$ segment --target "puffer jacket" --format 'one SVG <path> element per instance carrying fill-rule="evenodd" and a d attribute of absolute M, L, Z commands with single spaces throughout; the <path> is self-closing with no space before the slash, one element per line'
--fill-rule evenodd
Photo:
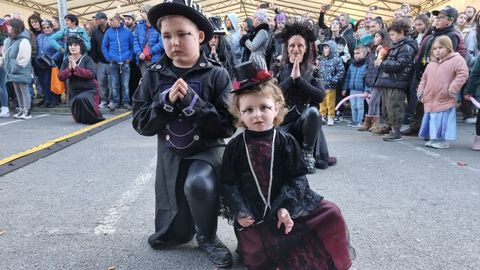
<path fill-rule="evenodd" d="M 443 29 L 438 29 L 434 27 L 429 34 L 424 37 L 420 45 L 419 49 L 419 53 L 417 54 L 415 64 L 416 62 L 415 75 L 419 81 L 427 65 L 430 61 L 430 55 L 431 47 L 435 38 L 439 36 L 444 35 L 448 36 L 451 40 L 454 51 L 459 52 L 462 56 L 466 56 L 466 51 L 465 44 L 463 38 L 460 33 L 456 29 L 453 24 Z"/>
<path fill-rule="evenodd" d="M 180 156 L 188 156 L 213 147 L 225 145 L 224 139 L 232 136 L 236 130 L 233 124 L 233 119 L 227 108 L 229 92 L 232 87 L 228 73 L 224 68 L 215 66 L 207 60 L 206 56 L 202 53 L 197 63 L 181 77 L 190 85 L 188 93 L 181 102 L 171 104 L 168 100 L 169 88 L 179 79 L 172 69 L 172 61 L 164 54 L 156 64 L 150 66 L 145 73 L 133 97 L 133 127 L 140 134 L 146 136 L 158 135 L 159 148 L 173 152 Z M 177 139 L 174 134 L 187 134 Z"/>
<path fill-rule="evenodd" d="M 294 65 L 290 63 L 284 66 L 280 71 L 278 77 L 278 83 L 285 97 L 287 107 L 289 108 L 289 112 L 285 117 L 283 124 L 287 124 L 298 119 L 305 108 L 309 107 L 312 104 L 318 105 L 324 98 L 324 89 L 321 81 L 318 75 L 314 73 L 317 72 L 313 70 L 305 72 L 306 71 L 301 70 L 301 76 L 295 80 L 290 76 Z"/>
<path fill-rule="evenodd" d="M 471 95 L 475 97 L 478 100 L 480 100 L 480 58 L 477 58 L 476 62 L 471 72 L 470 71 L 470 76 L 468 80 L 466 89 L 465 90 L 465 94 Z"/>
<path fill-rule="evenodd" d="M 117 28 L 109 28 L 105 33 L 102 43 L 102 52 L 107 62 L 113 61 L 114 62 L 124 62 L 128 60 L 133 60 L 133 36 L 131 32 L 126 28 L 125 28 L 123 23 Z"/>
<path fill-rule="evenodd" d="M 330 47 L 331 51 L 330 55 L 323 58 L 320 62 L 320 77 L 324 87 L 324 89 L 336 89 L 341 80 L 343 79 L 345 71 L 344 69 L 344 65 L 341 58 L 338 56 L 337 47 L 336 49 L 337 44 L 333 40 L 329 40 L 324 43 L 322 47 L 326 45 Z"/>
<path fill-rule="evenodd" d="M 383 88 L 401 89 L 405 90 L 409 89 L 413 73 L 415 56 L 418 50 L 418 45 L 416 41 L 410 37 L 406 37 L 391 47 L 386 57 L 382 62 L 380 66 L 380 73 L 375 84 L 376 87 Z"/>
<path fill-rule="evenodd" d="M 140 60 L 139 57 L 147 43 L 148 43 L 151 53 L 151 62 L 156 62 L 161 56 L 164 52 L 164 47 L 161 35 L 152 25 L 148 27 L 145 20 L 140 20 L 136 26 L 136 30 L 133 34 L 133 45 L 135 56 L 135 58 L 138 64 Z M 148 35 L 147 35 L 147 29 L 148 29 Z M 146 41 L 147 36 L 149 37 Z"/>
<path fill-rule="evenodd" d="M 419 84 L 417 91 L 417 95 L 423 104 L 425 112 L 440 112 L 445 111 L 452 107 L 455 107 L 457 102 L 456 99 L 457 94 L 466 82 L 468 78 L 468 68 L 464 59 L 459 53 L 455 52 L 447 55 L 443 61 L 440 61 L 432 58 L 425 71 Z"/>
<path fill-rule="evenodd" d="M 58 31 L 53 33 L 50 37 L 49 41 L 50 45 L 56 49 L 57 50 L 61 50 L 59 49 L 64 48 L 66 52 L 67 50 L 67 40 L 69 36 L 73 36 L 80 37 L 84 43 L 87 50 L 88 51 L 92 50 L 91 49 L 91 43 L 90 38 L 87 33 L 85 29 L 78 27 L 74 28 L 76 29 L 71 29 L 66 27 Z M 61 42 L 61 41 L 63 40 L 63 46 Z"/>
<path fill-rule="evenodd" d="M 366 59 L 361 59 L 363 60 L 352 62 L 348 69 L 343 86 L 343 90 L 365 91 L 365 77 L 367 68 L 366 63 Z"/>
<path fill-rule="evenodd" d="M 469 70 L 473 70 L 474 67 L 477 59 L 480 53 L 480 51 L 477 40 L 477 33 L 476 28 L 472 28 L 466 35 L 465 40 L 466 51 L 467 50 L 465 58 L 467 63 L 467 65 L 469 68 Z"/>
<path fill-rule="evenodd" d="M 376 80 L 379 75 L 380 70 L 379 67 L 375 67 L 374 62 L 377 56 L 377 55 L 376 51 L 371 51 L 367 56 L 367 60 L 366 64 L 367 68 L 365 76 L 365 86 L 366 84 L 367 88 L 371 88 L 374 87 L 375 80 Z"/>
<path fill-rule="evenodd" d="M 9 38 L 5 39 L 3 51 L 4 60 L 3 67 L 5 71 L 6 76 L 5 77 L 5 82 L 15 82 L 28 84 L 32 82 L 32 70 L 33 72 L 31 57 L 31 52 L 27 49 L 31 49 L 30 38 L 30 33 L 28 30 L 23 30 L 15 39 Z"/>

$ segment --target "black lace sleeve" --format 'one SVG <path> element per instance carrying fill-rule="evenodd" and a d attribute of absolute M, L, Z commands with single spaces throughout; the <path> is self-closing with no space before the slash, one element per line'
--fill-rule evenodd
<path fill-rule="evenodd" d="M 289 181 L 282 186 L 280 193 L 271 204 L 271 213 L 273 220 L 277 219 L 276 211 L 277 212 L 279 208 L 286 208 L 289 212 L 292 218 L 302 217 L 306 215 L 315 209 L 323 198 L 319 195 L 310 189 L 306 175 L 307 171 L 306 166 L 303 160 L 300 147 L 294 138 L 290 134 L 285 134 L 283 151 L 287 157 L 284 165 L 287 169 L 289 173 Z"/>
<path fill-rule="evenodd" d="M 221 195 L 223 204 L 222 207 L 222 213 L 229 221 L 231 223 L 236 220 L 237 216 L 253 216 L 247 204 L 238 187 L 238 181 L 240 181 L 240 174 L 237 170 L 243 145 L 241 144 L 239 139 L 240 135 L 230 141 L 225 150 L 222 162 L 221 175 Z"/>

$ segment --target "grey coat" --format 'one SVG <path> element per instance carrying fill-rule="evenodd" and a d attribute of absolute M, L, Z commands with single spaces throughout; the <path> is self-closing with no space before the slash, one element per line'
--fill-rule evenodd
<path fill-rule="evenodd" d="M 468 67 L 470 71 L 474 69 L 473 68 L 480 52 L 479 47 L 478 49 L 477 37 L 476 39 L 477 32 L 475 28 L 473 28 L 466 34 L 465 39 L 465 45 L 467 50 L 465 58 Z"/>
<path fill-rule="evenodd" d="M 4 43 L 5 48 L 4 59 L 4 67 L 6 75 L 6 82 L 15 82 L 26 83 L 28 84 L 32 82 L 32 68 L 31 57 L 27 65 L 28 66 L 23 67 L 17 63 L 17 55 L 18 57 L 20 43 L 25 39 L 30 45 L 30 33 L 26 30 L 22 31 L 16 39 L 7 38 Z"/>

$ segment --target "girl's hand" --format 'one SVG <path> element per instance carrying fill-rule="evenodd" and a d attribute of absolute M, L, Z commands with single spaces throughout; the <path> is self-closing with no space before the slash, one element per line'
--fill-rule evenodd
<path fill-rule="evenodd" d="M 383 60 L 381 60 L 377 59 L 376 61 L 375 59 L 374 65 L 375 67 L 379 67 L 381 64 Z"/>
<path fill-rule="evenodd" d="M 368 92 L 364 92 L 363 96 L 366 98 L 370 95 L 369 94 Z"/>
<path fill-rule="evenodd" d="M 255 221 L 252 216 L 248 216 L 244 217 L 237 217 L 237 222 L 243 227 L 248 227 L 252 225 Z"/>
<path fill-rule="evenodd" d="M 471 95 L 467 94 L 465 94 L 464 97 L 465 100 L 470 100 Z"/>
<path fill-rule="evenodd" d="M 280 228 L 282 224 L 285 226 L 285 234 L 288 234 L 292 230 L 294 223 L 290 216 L 290 215 L 287 209 L 283 208 L 279 208 L 281 209 L 278 209 L 277 214 L 278 219 L 277 228 Z"/>
<path fill-rule="evenodd" d="M 344 90 L 342 92 L 342 96 L 346 96 L 347 92 L 348 91 Z"/>

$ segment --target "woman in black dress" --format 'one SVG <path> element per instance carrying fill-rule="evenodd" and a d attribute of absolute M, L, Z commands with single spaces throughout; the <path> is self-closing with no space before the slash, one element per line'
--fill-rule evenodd
<path fill-rule="evenodd" d="M 69 98 L 68 102 L 73 117 L 76 122 L 86 124 L 94 124 L 103 120 L 104 119 L 99 110 L 100 95 L 99 94 L 99 85 L 95 77 L 95 65 L 92 59 L 87 54 L 86 48 L 81 38 L 73 37 L 69 37 L 67 41 L 68 57 L 64 59 L 59 75 L 59 79 L 63 81 L 67 81 L 67 88 L 69 92 Z"/>

